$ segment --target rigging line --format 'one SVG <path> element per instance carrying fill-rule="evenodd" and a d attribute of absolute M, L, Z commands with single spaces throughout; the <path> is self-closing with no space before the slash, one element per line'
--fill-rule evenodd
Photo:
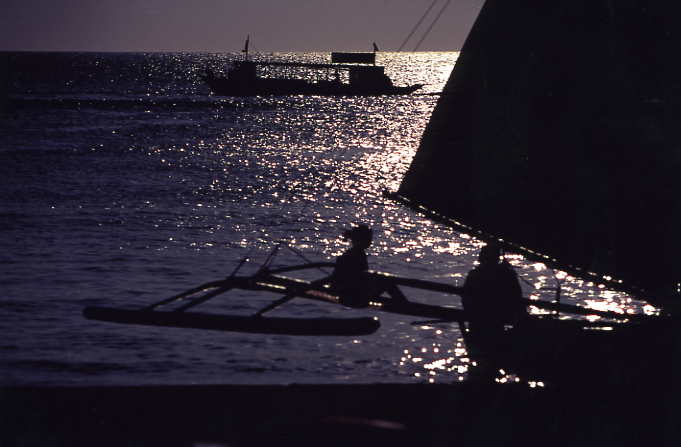
<path fill-rule="evenodd" d="M 266 259 L 261 266 L 258 272 L 259 273 L 264 271 L 268 269 L 269 266 L 279 250 L 281 245 L 284 242 L 280 240 L 271 251 Z"/>
<path fill-rule="evenodd" d="M 447 0 L 446 2 L 433 21 L 425 32 L 422 37 L 412 51 L 414 52 L 417 51 L 420 46 L 427 36 L 429 35 L 433 28 L 447 8 L 451 2 L 451 0 Z"/>
<path fill-rule="evenodd" d="M 433 1 L 412 29 L 411 31 L 402 43 L 396 52 L 400 52 L 406 45 L 426 17 L 435 5 L 439 0 L 433 0 Z"/>
<path fill-rule="evenodd" d="M 243 257 L 236 267 L 229 276 L 228 278 L 233 278 L 238 272 L 245 263 L 249 261 L 249 254 L 247 254 L 247 255 Z"/>
<path fill-rule="evenodd" d="M 392 56 L 384 60 L 383 65 L 386 66 L 392 63 L 395 58 L 397 57 L 397 53 L 401 52 L 416 31 L 430 12 L 435 5 L 439 0 L 433 0 L 433 1 L 421 17 L 414 26 L 410 32 L 397 50 L 393 52 Z"/>
<path fill-rule="evenodd" d="M 289 245 L 285 246 L 292 251 L 306 262 L 309 264 L 313 264 L 312 263 L 307 257 L 302 254 L 302 252 Z M 326 274 L 328 271 L 321 267 L 316 268 Z"/>

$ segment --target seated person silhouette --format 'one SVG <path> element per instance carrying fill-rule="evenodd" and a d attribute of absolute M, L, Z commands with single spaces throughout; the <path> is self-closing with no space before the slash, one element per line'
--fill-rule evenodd
<path fill-rule="evenodd" d="M 518 321 L 526 312 L 522 299 L 522 291 L 516 274 L 509 262 L 501 258 L 502 252 L 501 246 L 496 242 L 490 242 L 480 250 L 478 259 L 479 265 L 469 272 L 464 283 L 462 302 L 470 321 L 478 325 L 502 327 L 506 324 L 511 324 Z"/>
<path fill-rule="evenodd" d="M 371 245 L 373 234 L 372 230 L 364 224 L 343 232 L 343 237 L 351 242 L 351 247 L 338 257 L 335 264 L 333 273 L 329 276 L 312 282 L 304 288 L 294 287 L 286 295 L 255 313 L 253 317 L 261 317 L 265 313 L 291 300 L 304 290 L 329 284 L 331 292 L 337 295 L 340 303 L 349 307 L 366 307 L 372 299 L 377 297 L 386 292 L 397 302 L 407 302 L 406 298 L 390 278 L 378 277 L 369 273 L 367 257 L 365 250 Z"/>
<path fill-rule="evenodd" d="M 327 279 L 333 292 L 338 294 L 341 304 L 351 307 L 366 307 L 372 298 L 378 297 L 381 293 L 386 292 L 395 300 L 407 301 L 405 297 L 395 284 L 388 279 L 378 278 L 369 274 L 367 256 L 365 250 L 372 244 L 373 231 L 365 225 L 360 225 L 344 232 L 343 237 L 351 242 L 351 247 L 336 259 L 334 271 Z"/>

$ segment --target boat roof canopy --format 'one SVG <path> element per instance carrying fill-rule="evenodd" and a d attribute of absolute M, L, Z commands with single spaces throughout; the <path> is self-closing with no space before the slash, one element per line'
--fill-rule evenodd
<path fill-rule="evenodd" d="M 288 62 L 258 61 L 239 61 L 240 64 L 248 63 L 260 66 L 285 67 L 305 68 L 312 69 L 324 69 L 347 70 L 376 71 L 381 71 L 385 68 L 381 66 L 352 65 L 338 64 L 312 63 Z"/>
<path fill-rule="evenodd" d="M 331 59 L 332 63 L 356 63 L 371 64 L 375 64 L 375 53 L 371 52 L 331 52 Z"/>

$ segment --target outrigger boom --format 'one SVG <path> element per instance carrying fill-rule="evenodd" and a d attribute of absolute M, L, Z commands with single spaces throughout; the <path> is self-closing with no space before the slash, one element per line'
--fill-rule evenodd
<path fill-rule="evenodd" d="M 334 267 L 333 262 L 303 264 L 273 269 L 263 268 L 253 276 L 234 276 L 221 280 L 209 282 L 148 306 L 140 310 L 129 310 L 106 307 L 89 307 L 84 310 L 84 316 L 89 319 L 121 323 L 259 333 L 298 335 L 366 335 L 374 332 L 381 326 L 376 317 L 345 318 L 294 318 L 266 317 L 262 315 L 296 297 L 304 298 L 334 304 L 343 304 L 328 285 L 279 275 L 288 272 L 313 268 Z M 187 310 L 232 289 L 273 292 L 284 296 L 251 315 L 219 315 L 191 312 Z M 466 322 L 466 312 L 459 308 L 432 305 L 377 296 L 370 301 L 366 309 L 431 319 L 428 323 L 439 322 Z M 625 315 L 613 312 L 601 311 L 568 304 L 525 299 L 525 304 L 552 311 L 583 315 L 595 315 L 611 319 L 628 320 L 641 319 L 640 315 Z M 461 295 L 465 293 L 464 288 L 442 283 L 401 277 L 379 272 L 369 272 L 376 278 L 393 282 L 397 286 Z M 171 311 L 160 311 L 155 309 L 185 299 L 190 301 Z M 195 298 L 201 291 L 206 293 Z"/>

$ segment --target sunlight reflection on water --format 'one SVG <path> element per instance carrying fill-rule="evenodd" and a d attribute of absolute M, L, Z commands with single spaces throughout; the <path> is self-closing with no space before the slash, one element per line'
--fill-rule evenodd
<path fill-rule="evenodd" d="M 239 118 L 249 123 L 247 147 L 242 146 L 241 128 L 218 135 L 212 143 L 201 141 L 197 152 L 178 151 L 188 156 L 181 158 L 180 165 L 185 168 L 197 163 L 213 177 L 208 187 L 200 186 L 193 194 L 214 201 L 213 207 L 239 209 L 246 200 L 253 217 L 231 227 L 228 221 L 213 228 L 216 233 L 225 228 L 233 234 L 243 233 L 238 245 L 251 248 L 256 244 L 264 251 L 276 240 L 284 240 L 294 248 L 327 257 L 338 255 L 345 246 L 337 239 L 341 229 L 352 222 L 364 222 L 373 227 L 379 236 L 371 250 L 373 268 L 460 284 L 481 245 L 479 241 L 437 225 L 382 198 L 382 189 L 396 190 L 410 162 L 429 114 L 422 111 L 434 107 L 435 99 L 394 98 L 389 109 L 384 98 L 363 99 L 344 103 L 321 98 L 295 98 L 293 106 L 277 108 L 265 114 L 257 113 L 258 119 Z M 444 330 L 427 326 L 417 328 L 418 338 L 398 337 L 407 356 L 392 360 L 398 372 L 426 382 L 463 380 L 471 365 L 461 338 L 452 345 L 452 337 L 458 330 L 454 324 Z M 593 297 L 588 303 L 595 309 L 618 311 L 640 311 L 635 302 L 623 294 L 600 290 L 562 272 L 553 272 L 543 264 L 526 262 L 522 256 L 509 255 L 509 259 L 530 286 L 527 292 L 535 299 L 552 299 L 557 281 L 561 281 L 562 299 L 574 302 Z M 385 348 L 403 328 L 384 328 L 377 344 Z M 212 242 L 189 242 L 190 247 L 205 249 L 213 247 Z M 194 218 L 201 220 L 203 204 L 196 203 L 193 210 Z M 441 304 L 456 304 L 459 300 L 439 297 Z M 355 119 L 360 110 L 367 118 Z M 423 340 L 438 340 L 426 346 Z M 287 126 L 286 133 L 275 130 Z M 533 313 L 548 313 L 535 308 Z"/>
<path fill-rule="evenodd" d="M 381 54 L 379 59 L 396 85 L 424 82 L 423 95 L 365 98 L 282 97 L 264 98 L 217 98 L 208 96 L 196 76 L 205 63 L 216 64 L 237 55 L 168 55 L 169 60 L 150 55 L 158 85 L 137 85 L 127 77 L 124 90 L 136 93 L 134 104 L 94 100 L 96 77 L 78 81 L 90 100 L 81 108 L 35 107 L 9 124 L 8 155 L 2 168 L 9 198 L 7 213 L 15 212 L 22 224 L 7 225 L 6 318 L 15 321 L 34 311 L 41 314 L 7 337 L 22 345 L 6 351 L 11 368 L 3 372 L 11 382 L 152 383 L 450 382 L 464 379 L 473 367 L 457 324 L 412 325 L 413 318 L 378 313 L 383 326 L 376 334 L 358 339 L 209 334 L 196 331 L 118 326 L 82 321 L 78 311 L 85 303 L 137 308 L 203 282 L 227 276 L 246 255 L 252 260 L 239 273 L 253 273 L 277 242 L 282 241 L 314 261 L 330 260 L 346 248 L 339 234 L 351 223 L 364 222 L 375 230 L 375 241 L 369 251 L 371 268 L 403 276 L 461 285 L 483 243 L 470 236 L 438 224 L 383 197 L 383 189 L 396 190 L 412 158 L 438 96 L 427 95 L 441 90 L 456 57 L 454 53 Z M 622 293 L 616 293 L 511 254 L 508 258 L 523 279 L 525 296 L 552 301 L 557 281 L 561 281 L 561 298 L 570 303 L 588 303 L 595 308 L 641 312 L 641 304 Z M 233 290 L 227 299 L 206 303 L 206 311 L 249 313 L 268 302 L 266 296 Z M 367 312 L 294 301 L 276 312 L 284 316 L 360 316 Z M 413 301 L 458 307 L 460 298 L 410 289 L 406 292 Z M 180 88 L 191 95 L 171 99 L 141 96 L 150 91 L 171 94 L 187 71 L 195 81 Z M 304 260 L 290 250 L 281 249 L 275 265 L 299 264 Z M 51 314 L 24 298 L 39 296 L 56 304 Z M 40 371 L 22 366 L 36 363 L 54 365 Z M 304 54 L 311 61 L 322 61 L 328 54 Z M 117 65 L 97 55 L 96 62 L 110 68 Z M 301 54 L 281 54 L 274 57 L 300 60 Z M 301 275 L 310 279 L 324 274 L 314 270 Z M 66 91 L 79 103 L 85 93 Z M 77 340 L 77 352 L 67 349 L 68 341 Z M 186 71 L 173 68 L 180 60 Z M 26 277 L 41 279 L 27 285 Z M 69 361 L 85 368 L 68 367 Z"/>

